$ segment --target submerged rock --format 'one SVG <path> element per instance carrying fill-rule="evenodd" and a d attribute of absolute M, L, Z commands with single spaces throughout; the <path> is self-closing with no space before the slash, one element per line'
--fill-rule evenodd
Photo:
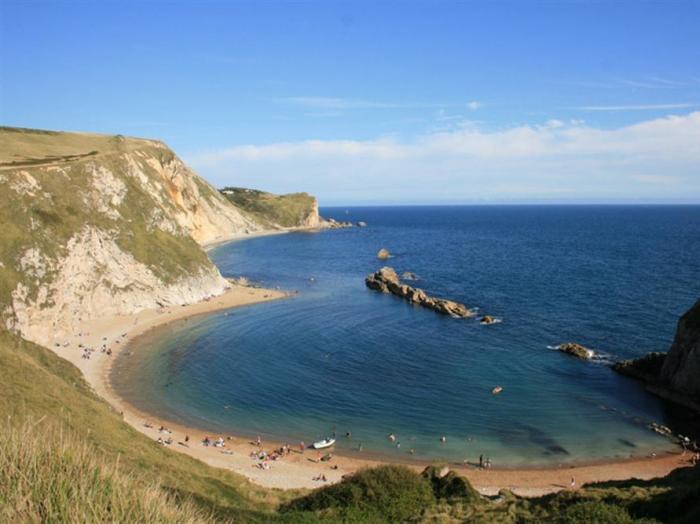
<path fill-rule="evenodd" d="M 409 302 L 435 311 L 442 314 L 450 315 L 454 317 L 466 318 L 474 315 L 464 304 L 449 300 L 428 296 L 422 289 L 414 288 L 406 284 L 402 284 L 395 270 L 390 267 L 383 267 L 378 271 L 367 276 L 365 280 L 366 286 L 371 289 L 385 293 L 390 293 L 405 299 Z"/>
<path fill-rule="evenodd" d="M 390 258 L 391 256 L 390 252 L 386 249 L 385 248 L 381 248 L 378 252 L 377 254 L 377 258 L 381 260 L 384 260 Z"/>
<path fill-rule="evenodd" d="M 367 223 L 363 221 L 358 221 L 357 224 L 358 227 L 366 227 L 367 225 Z"/>
<path fill-rule="evenodd" d="M 484 325 L 488 325 L 497 323 L 498 321 L 497 319 L 489 315 L 484 315 L 480 320 L 480 324 Z"/>
<path fill-rule="evenodd" d="M 414 281 L 418 280 L 418 276 L 414 273 L 407 271 L 403 273 L 402 273 L 401 277 L 403 280 Z"/>
<path fill-rule="evenodd" d="M 594 355 L 593 351 L 579 344 L 575 343 L 565 343 L 558 346 L 557 349 L 560 351 L 578 358 L 587 360 L 591 359 Z"/>

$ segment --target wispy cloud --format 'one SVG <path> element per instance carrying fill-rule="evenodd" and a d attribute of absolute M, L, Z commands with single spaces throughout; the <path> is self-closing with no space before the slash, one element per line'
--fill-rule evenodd
<path fill-rule="evenodd" d="M 315 96 L 301 96 L 297 97 L 286 97 L 278 99 L 279 101 L 308 108 L 330 110 L 359 109 L 385 109 L 406 107 L 399 104 L 358 99 Z"/>
<path fill-rule="evenodd" d="M 278 102 L 311 109 L 322 110 L 335 110 L 337 111 L 359 109 L 440 109 L 444 110 L 449 108 L 468 109 L 472 111 L 476 110 L 482 107 L 483 103 L 475 100 L 464 103 L 458 103 L 452 102 L 448 103 L 438 102 L 431 103 L 380 101 L 363 99 L 337 97 L 315 96 L 293 96 L 274 99 Z"/>
<path fill-rule="evenodd" d="M 623 89 L 627 88 L 642 89 L 667 89 L 680 88 L 695 83 L 693 78 L 686 79 L 682 80 L 678 79 L 670 79 L 658 76 L 650 76 L 642 78 L 637 78 L 598 80 L 584 80 L 569 82 L 571 84 L 589 88 L 610 89 Z"/>
<path fill-rule="evenodd" d="M 663 104 L 650 104 L 628 105 L 598 105 L 580 106 L 573 109 L 584 111 L 642 111 L 659 110 L 682 109 L 688 109 L 698 107 L 700 106 L 700 104 L 692 103 L 667 103 Z"/>
<path fill-rule="evenodd" d="M 251 185 L 282 192 L 304 189 L 316 194 L 324 201 L 367 201 L 390 198 L 395 201 L 422 201 L 527 198 L 537 198 L 564 194 L 579 198 L 633 198 L 651 200 L 662 198 L 693 198 L 700 202 L 700 116 L 699 112 L 653 119 L 614 129 L 602 129 L 571 121 L 551 120 L 539 125 L 522 125 L 494 131 L 483 130 L 477 124 L 430 133 L 410 142 L 399 141 L 395 136 L 370 140 L 310 140 L 259 145 L 240 145 L 225 149 L 201 153 L 188 159 L 216 184 Z"/>

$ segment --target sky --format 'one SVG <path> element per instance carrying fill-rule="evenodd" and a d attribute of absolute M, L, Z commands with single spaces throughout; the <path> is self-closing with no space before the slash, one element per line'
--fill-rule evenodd
<path fill-rule="evenodd" d="M 322 205 L 508 203 L 700 203 L 700 1 L 593 0 L 389 1 L 187 1 L 0 1 L 0 125 L 132 135 L 162 139 L 201 175 L 218 187 L 229 185 L 253 187 L 279 193 L 306 191 L 318 196 Z"/>

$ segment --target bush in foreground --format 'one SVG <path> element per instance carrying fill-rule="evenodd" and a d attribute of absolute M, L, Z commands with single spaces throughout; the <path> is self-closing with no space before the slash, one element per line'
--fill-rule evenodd
<path fill-rule="evenodd" d="M 327 517 L 334 516 L 345 520 L 401 522 L 418 516 L 427 508 L 433 505 L 435 501 L 430 484 L 418 474 L 405 466 L 382 466 L 371 469 L 361 470 L 343 480 L 342 482 L 316 490 L 305 496 L 292 501 L 282 508 L 283 512 L 298 511 L 313 511 Z"/>

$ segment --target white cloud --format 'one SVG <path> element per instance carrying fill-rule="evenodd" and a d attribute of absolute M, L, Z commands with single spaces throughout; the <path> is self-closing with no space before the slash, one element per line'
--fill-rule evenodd
<path fill-rule="evenodd" d="M 680 109 L 686 109 L 698 107 L 700 104 L 690 103 L 668 103 L 664 104 L 653 104 L 631 105 L 623 105 L 581 106 L 574 109 L 586 111 L 634 111 L 657 110 Z"/>
<path fill-rule="evenodd" d="M 482 103 L 478 101 L 471 101 L 466 104 L 468 109 L 474 111 L 482 107 Z"/>
<path fill-rule="evenodd" d="M 684 115 L 653 119 L 614 129 L 601 129 L 552 119 L 543 125 L 525 125 L 494 131 L 483 131 L 477 124 L 424 135 L 411 142 L 402 142 L 393 137 L 370 140 L 311 140 L 260 145 L 244 145 L 199 154 L 188 160 L 216 185 L 230 184 L 257 187 L 278 192 L 305 190 L 318 195 L 322 202 L 383 201 L 442 201 L 505 200 L 516 198 L 545 198 L 567 196 L 582 199 L 635 199 L 658 200 L 680 198 L 700 200 L 700 111 Z"/>

